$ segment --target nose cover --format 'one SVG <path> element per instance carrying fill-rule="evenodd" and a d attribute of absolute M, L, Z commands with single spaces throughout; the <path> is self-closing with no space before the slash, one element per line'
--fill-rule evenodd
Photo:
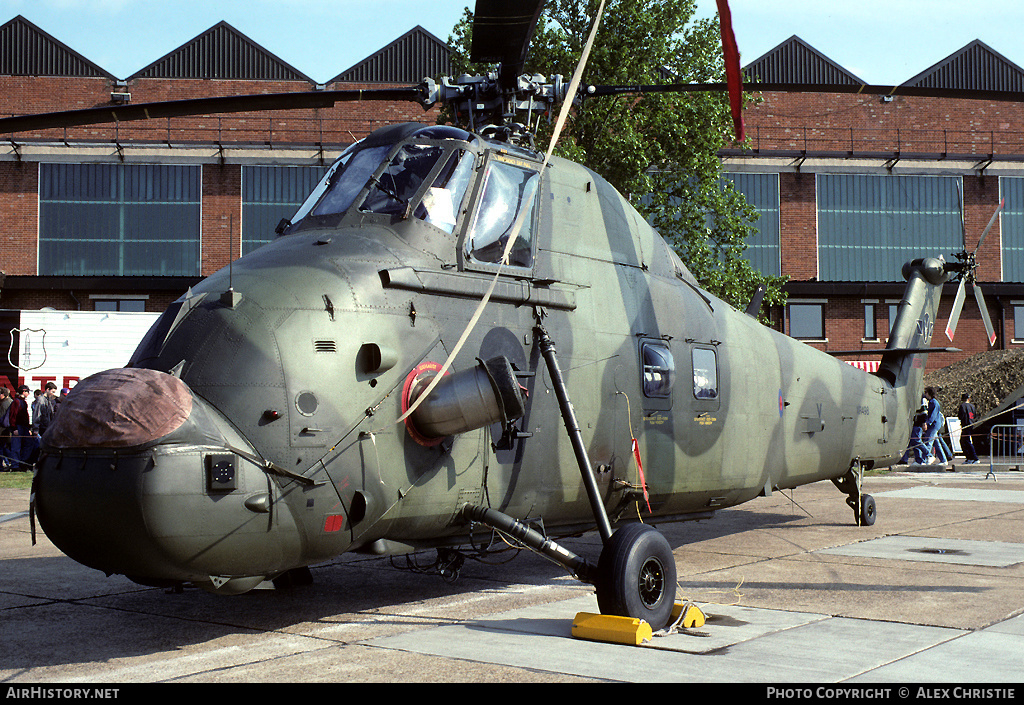
<path fill-rule="evenodd" d="M 125 368 L 106 372 L 83 379 L 61 403 L 59 412 L 45 434 L 44 443 L 53 448 L 122 448 L 140 446 L 165 436 L 180 427 L 188 418 L 193 406 L 192 394 L 184 383 L 172 375 L 148 369 Z"/>

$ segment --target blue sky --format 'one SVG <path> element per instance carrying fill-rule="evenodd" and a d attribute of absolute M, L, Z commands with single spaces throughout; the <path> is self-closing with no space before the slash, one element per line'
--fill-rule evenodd
<path fill-rule="evenodd" d="M 20 14 L 119 78 L 125 78 L 223 20 L 316 81 L 324 83 L 418 24 L 445 41 L 461 15 L 467 0 L 156 0 L 3 0 L 0 24 Z M 744 64 L 754 60 L 794 34 L 865 81 L 880 84 L 898 84 L 920 72 L 977 38 L 1019 65 L 1024 67 L 1024 4 L 1015 0 L 738 0 L 730 0 L 735 31 Z M 715 0 L 698 0 L 698 16 L 709 16 L 715 13 Z"/>

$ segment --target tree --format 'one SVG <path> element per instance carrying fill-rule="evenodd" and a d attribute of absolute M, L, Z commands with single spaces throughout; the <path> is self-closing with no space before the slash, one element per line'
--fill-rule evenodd
<path fill-rule="evenodd" d="M 758 214 L 722 175 L 718 151 L 731 139 L 732 123 L 725 93 L 691 92 L 634 95 L 585 99 L 581 107 L 573 111 L 560 137 L 555 153 L 583 164 L 607 178 L 667 240 L 706 289 L 737 307 L 744 308 L 758 285 L 766 284 L 765 304 L 782 305 L 784 278 L 759 274 L 742 256 Z M 696 0 L 608 0 L 592 52 L 583 75 L 583 83 L 598 85 L 656 84 L 725 81 L 718 19 L 692 20 Z M 599 0 L 549 0 L 532 42 L 526 71 L 543 75 L 563 74 L 567 82 L 579 61 Z M 491 68 L 469 64 L 473 14 L 468 10 L 451 35 L 453 73 L 481 73 Z M 536 144 L 547 146 L 552 125 L 542 125 Z"/>

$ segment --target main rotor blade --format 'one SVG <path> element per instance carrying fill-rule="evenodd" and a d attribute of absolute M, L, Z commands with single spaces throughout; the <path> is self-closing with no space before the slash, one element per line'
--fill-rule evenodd
<path fill-rule="evenodd" d="M 743 91 L 754 92 L 835 93 L 843 93 L 916 97 L 931 97 L 1024 102 L 1024 91 L 957 89 L 948 89 L 918 86 L 891 86 L 868 84 L 816 84 L 775 82 L 769 83 L 747 82 L 743 84 Z M 690 83 L 639 85 L 588 86 L 586 92 L 587 97 L 636 93 L 691 92 L 723 92 L 728 90 L 728 84 L 720 82 Z"/>
<path fill-rule="evenodd" d="M 966 278 L 962 278 L 959 284 L 945 332 L 948 340 L 952 342 L 961 312 L 965 297 Z"/>
<path fill-rule="evenodd" d="M 742 142 L 745 138 L 742 114 L 742 98 L 743 86 L 739 52 L 732 27 L 730 11 L 727 0 L 717 0 L 719 15 L 726 75 L 734 128 L 737 142 Z"/>
<path fill-rule="evenodd" d="M 362 89 L 227 96 L 100 107 L 77 110 L 0 118 L 0 134 L 116 122 L 225 113 L 331 107 L 341 101 L 380 100 L 392 101 L 401 100 L 417 101 L 422 94 L 417 87 L 411 87 L 361 90 Z"/>
<path fill-rule="evenodd" d="M 981 288 L 976 283 L 971 286 L 974 290 L 975 298 L 977 302 L 988 339 L 988 343 L 990 347 L 994 345 L 996 337 L 992 322 L 991 321 Z"/>
<path fill-rule="evenodd" d="M 998 206 L 982 234 L 974 251 L 976 253 L 981 246 L 982 243 L 995 222 L 1000 212 L 1003 208 L 1005 204 L 1005 198 L 1000 201 Z"/>
<path fill-rule="evenodd" d="M 522 73 L 531 40 L 544 5 L 544 0 L 477 0 L 474 15 L 470 59 L 474 62 L 501 62 L 501 82 L 504 86 L 507 80 L 514 81 Z"/>

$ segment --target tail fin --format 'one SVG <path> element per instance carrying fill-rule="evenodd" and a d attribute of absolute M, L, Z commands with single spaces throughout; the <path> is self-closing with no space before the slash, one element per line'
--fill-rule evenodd
<path fill-rule="evenodd" d="M 921 397 L 925 367 L 928 352 L 938 350 L 930 347 L 943 286 L 950 276 L 943 258 L 925 258 L 911 261 L 903 266 L 903 276 L 908 282 L 902 299 L 899 304 L 895 321 L 877 375 L 888 381 L 897 389 L 902 388 L 907 391 L 901 395 L 904 403 L 916 405 Z"/>

